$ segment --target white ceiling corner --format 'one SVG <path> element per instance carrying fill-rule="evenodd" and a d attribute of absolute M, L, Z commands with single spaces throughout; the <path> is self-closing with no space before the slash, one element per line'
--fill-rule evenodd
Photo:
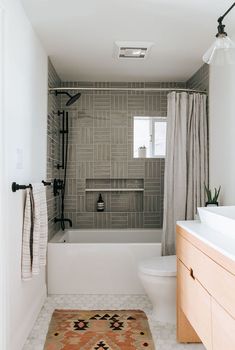
<path fill-rule="evenodd" d="M 231 0 L 95 0 L 22 0 L 27 15 L 39 36 L 61 79 L 67 81 L 186 81 L 202 64 L 201 56 L 214 39 L 216 32 L 217 18 L 224 13 L 231 4 Z M 154 43 L 149 55 L 145 60 L 118 60 L 114 58 L 113 51 L 115 41 L 145 41 Z M 228 34 L 235 35 L 235 8 L 224 21 Z"/>

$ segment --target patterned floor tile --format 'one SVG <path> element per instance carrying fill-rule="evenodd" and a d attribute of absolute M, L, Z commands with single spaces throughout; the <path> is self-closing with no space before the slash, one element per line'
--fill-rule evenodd
<path fill-rule="evenodd" d="M 147 297 L 143 295 L 50 295 L 46 300 L 44 305 L 30 334 L 24 346 L 23 350 L 43 350 L 43 348 L 50 320 L 54 309 L 91 309 L 141 309 L 146 312 L 148 317 L 150 326 L 155 344 L 156 350 L 205 350 L 204 346 L 200 344 L 178 344 L 176 341 L 176 331 L 175 326 L 168 324 L 163 324 L 153 321 L 151 317 L 151 305 Z"/>

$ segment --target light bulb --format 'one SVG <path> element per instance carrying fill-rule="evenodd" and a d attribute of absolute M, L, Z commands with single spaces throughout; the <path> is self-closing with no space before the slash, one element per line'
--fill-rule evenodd
<path fill-rule="evenodd" d="M 223 34 L 217 37 L 215 41 L 203 56 L 203 61 L 208 64 L 222 65 L 227 64 L 235 64 L 235 43 L 227 36 Z"/>

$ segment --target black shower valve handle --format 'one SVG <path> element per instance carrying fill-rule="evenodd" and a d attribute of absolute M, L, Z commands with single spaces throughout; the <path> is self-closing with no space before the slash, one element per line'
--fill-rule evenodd
<path fill-rule="evenodd" d="M 59 191 L 61 191 L 64 187 L 64 182 L 60 179 L 56 179 L 56 177 L 53 181 L 53 190 L 54 196 L 55 196 L 59 195 Z"/>

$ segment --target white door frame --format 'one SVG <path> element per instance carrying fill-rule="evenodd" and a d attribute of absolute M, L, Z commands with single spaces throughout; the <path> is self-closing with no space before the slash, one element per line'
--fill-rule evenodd
<path fill-rule="evenodd" d="M 4 39 L 5 35 L 5 13 L 4 9 L 0 3 L 0 243 L 0 311 L 0 349 L 7 350 L 8 326 L 8 310 L 9 312 L 8 304 L 7 273 L 8 242 L 7 217 L 7 193 L 6 189 L 7 183 L 6 179 L 5 158 L 6 157 L 5 150 L 5 119 L 4 96 L 4 66 L 5 44 Z"/>

